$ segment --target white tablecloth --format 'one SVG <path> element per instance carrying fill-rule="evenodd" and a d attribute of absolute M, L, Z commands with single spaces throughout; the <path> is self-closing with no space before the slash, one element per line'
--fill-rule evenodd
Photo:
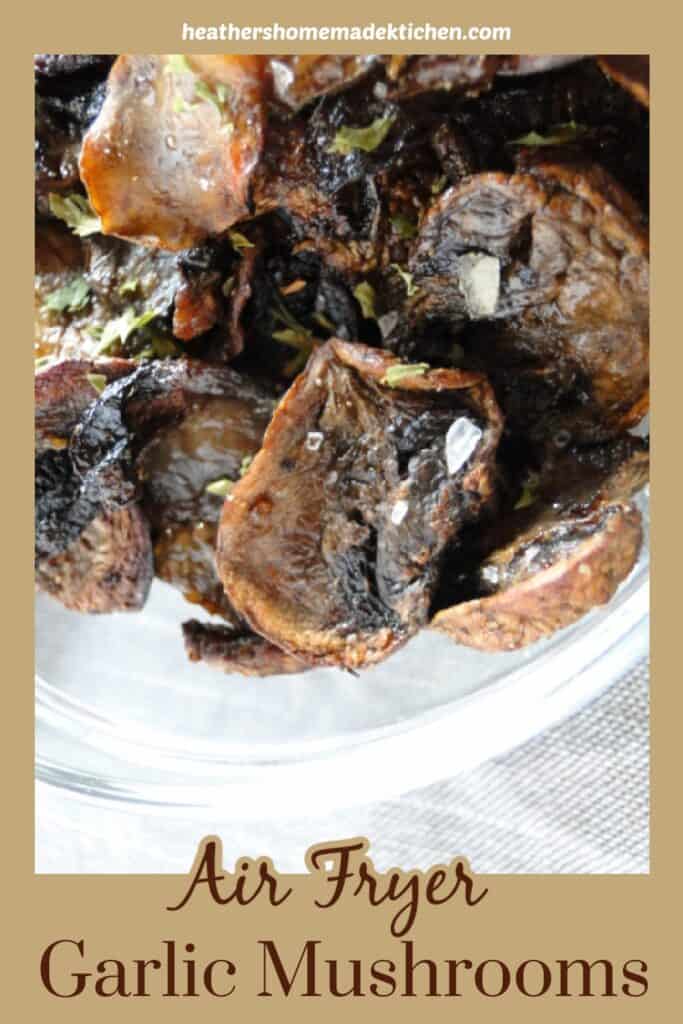
<path fill-rule="evenodd" d="M 109 807 L 88 806 L 41 786 L 37 796 L 36 870 L 48 873 L 134 873 L 185 872 L 190 867 L 198 840 L 209 830 L 222 835 L 226 867 L 238 857 L 268 854 L 281 871 L 303 871 L 303 852 L 314 842 L 359 835 L 369 837 L 376 866 L 424 867 L 461 855 L 467 856 L 474 870 L 485 873 L 637 873 L 648 872 L 649 832 L 649 764 L 648 665 L 645 661 L 579 714 L 509 754 L 456 777 L 393 800 L 342 811 L 325 817 L 269 822 L 216 821 L 208 830 L 195 822 L 125 813 Z"/>

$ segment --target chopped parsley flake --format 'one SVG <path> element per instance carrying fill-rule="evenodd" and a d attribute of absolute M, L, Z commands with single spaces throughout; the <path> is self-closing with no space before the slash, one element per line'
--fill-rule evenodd
<path fill-rule="evenodd" d="M 221 497 L 225 497 L 232 488 L 234 482 L 225 477 L 216 480 L 208 484 L 205 489 L 207 493 Z"/>
<path fill-rule="evenodd" d="M 335 326 L 327 316 L 320 312 L 314 312 L 313 318 L 319 326 L 334 334 L 336 330 Z"/>
<path fill-rule="evenodd" d="M 432 183 L 431 190 L 432 195 L 438 195 L 442 193 L 445 189 L 448 184 L 448 177 L 444 174 L 439 177 Z"/>
<path fill-rule="evenodd" d="M 403 380 L 416 376 L 424 375 L 430 369 L 429 364 L 423 363 L 412 364 L 398 363 L 391 366 L 380 382 L 390 387 L 399 386 Z"/>
<path fill-rule="evenodd" d="M 369 282 L 365 281 L 357 285 L 353 293 L 360 306 L 365 319 L 376 319 L 375 304 L 375 290 Z"/>
<path fill-rule="evenodd" d="M 247 248 L 253 248 L 254 244 L 242 234 L 233 230 L 229 234 L 230 242 L 237 253 L 240 249 Z"/>
<path fill-rule="evenodd" d="M 75 234 L 84 237 L 101 231 L 101 222 L 93 210 L 87 198 L 76 193 L 66 196 L 61 196 L 55 193 L 50 193 L 48 198 L 49 208 L 53 215 L 67 224 Z"/>
<path fill-rule="evenodd" d="M 314 337 L 311 331 L 296 320 L 282 302 L 278 300 L 277 307 L 272 310 L 274 319 L 284 324 L 284 329 L 275 331 L 271 334 L 273 339 L 298 350 L 297 355 L 284 366 L 283 371 L 286 376 L 293 376 L 304 367 L 313 348 L 320 344 L 320 340 Z"/>
<path fill-rule="evenodd" d="M 181 54 L 171 54 L 167 55 L 165 72 L 177 75 L 182 74 L 193 73 L 192 69 L 189 64 L 185 55 Z"/>
<path fill-rule="evenodd" d="M 419 288 L 413 283 L 413 275 L 405 271 L 397 264 L 391 264 L 391 266 L 402 279 L 406 289 L 406 293 L 408 297 L 411 297 L 419 292 Z"/>
<path fill-rule="evenodd" d="M 75 312 L 82 309 L 88 304 L 90 297 L 90 291 L 89 286 L 85 278 L 79 275 L 62 287 L 50 294 L 45 301 L 43 308 L 50 311 L 59 313 L 68 312 Z"/>
<path fill-rule="evenodd" d="M 123 282 L 118 289 L 118 294 L 122 296 L 133 294 L 138 290 L 139 284 L 139 280 L 130 278 Z"/>
<path fill-rule="evenodd" d="M 532 471 L 528 475 L 522 486 L 522 491 L 519 498 L 514 506 L 514 510 L 520 510 L 528 507 L 534 504 L 538 497 L 538 491 L 540 480 L 539 475 Z"/>
<path fill-rule="evenodd" d="M 395 114 L 390 114 L 373 120 L 370 125 L 363 127 L 343 127 L 338 130 L 328 152 L 341 154 L 345 156 L 356 150 L 361 150 L 365 152 L 372 152 L 385 140 L 395 120 Z"/>
<path fill-rule="evenodd" d="M 230 119 L 226 108 L 230 93 L 229 87 L 222 83 L 217 83 L 213 89 L 204 81 L 200 78 L 196 78 L 194 85 L 195 96 L 204 101 L 209 103 L 215 107 L 223 124 L 221 131 L 228 134 L 232 133 L 233 125 Z"/>
<path fill-rule="evenodd" d="M 86 379 L 99 394 L 103 391 L 107 383 L 107 379 L 105 375 L 94 373 L 86 374 Z"/>
<path fill-rule="evenodd" d="M 276 340 L 295 348 L 302 348 L 310 343 L 311 333 L 308 329 L 302 327 L 301 329 L 287 328 L 273 332 L 272 337 Z"/>
<path fill-rule="evenodd" d="M 146 326 L 159 315 L 154 309 L 137 315 L 132 307 L 128 307 L 121 316 L 107 322 L 100 335 L 100 343 L 97 350 L 98 355 L 106 352 L 115 342 L 120 341 L 123 345 L 132 333 Z"/>
<path fill-rule="evenodd" d="M 573 121 L 552 126 L 546 136 L 533 131 L 512 141 L 511 145 L 530 147 L 538 147 L 559 145 L 575 141 L 588 131 L 587 127 Z"/>
<path fill-rule="evenodd" d="M 242 459 L 240 467 L 240 477 L 244 476 L 248 470 L 253 460 L 253 455 L 247 455 Z"/>
<path fill-rule="evenodd" d="M 136 361 L 157 359 L 162 360 L 170 358 L 176 358 L 181 354 L 181 350 L 174 340 L 161 335 L 153 338 L 150 343 L 132 357 Z"/>
<path fill-rule="evenodd" d="M 391 218 L 391 223 L 399 237 L 405 239 L 413 239 L 417 234 L 417 224 L 404 215 L 399 214 Z"/>

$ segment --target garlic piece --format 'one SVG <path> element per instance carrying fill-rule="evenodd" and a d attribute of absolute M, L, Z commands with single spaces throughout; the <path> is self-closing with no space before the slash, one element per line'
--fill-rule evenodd
<path fill-rule="evenodd" d="M 459 281 L 469 315 L 474 319 L 489 317 L 495 312 L 500 292 L 500 261 L 495 257 L 482 253 L 466 253 L 458 262 Z"/>

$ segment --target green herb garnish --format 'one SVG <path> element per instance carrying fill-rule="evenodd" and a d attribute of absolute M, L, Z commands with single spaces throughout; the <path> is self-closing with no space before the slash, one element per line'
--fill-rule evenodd
<path fill-rule="evenodd" d="M 275 340 L 296 348 L 302 348 L 310 342 L 311 336 L 311 332 L 304 328 L 300 330 L 289 328 L 284 329 L 273 332 L 272 337 Z"/>
<path fill-rule="evenodd" d="M 68 283 L 48 296 L 42 308 L 55 312 L 75 312 L 82 309 L 88 304 L 90 297 L 90 288 L 84 277 L 79 275 L 75 277 Z"/>
<path fill-rule="evenodd" d="M 376 319 L 375 304 L 376 293 L 370 282 L 364 281 L 357 285 L 353 293 L 360 306 L 365 319 Z"/>
<path fill-rule="evenodd" d="M 175 358 L 181 354 L 181 348 L 173 339 L 163 335 L 156 335 L 151 342 L 151 346 L 154 357 L 158 359 Z"/>
<path fill-rule="evenodd" d="M 301 324 L 294 318 L 287 308 L 281 301 L 277 300 L 277 305 L 272 311 L 274 319 L 284 324 L 285 327 L 272 333 L 273 339 L 298 350 L 298 354 L 283 367 L 283 371 L 286 376 L 292 376 L 299 372 L 305 365 L 312 350 L 321 342 L 313 336 L 312 331 Z"/>
<path fill-rule="evenodd" d="M 432 195 L 438 195 L 443 192 L 448 184 L 448 177 L 444 174 L 439 177 L 432 183 L 431 190 Z"/>
<path fill-rule="evenodd" d="M 242 459 L 239 472 L 241 478 L 245 475 L 249 468 L 253 460 L 253 455 L 247 455 Z"/>
<path fill-rule="evenodd" d="M 220 478 L 208 484 L 204 490 L 209 493 L 216 496 L 225 497 L 233 487 L 234 482 L 225 477 L 224 478 Z"/>
<path fill-rule="evenodd" d="M 161 335 L 152 338 L 150 342 L 141 350 L 132 357 L 135 361 L 141 361 L 145 359 L 158 359 L 163 360 L 169 358 L 175 358 L 181 355 L 181 347 L 172 339 Z"/>
<path fill-rule="evenodd" d="M 134 294 L 139 288 L 139 280 L 131 278 L 124 281 L 118 288 L 118 294 L 123 297 L 130 294 Z"/>
<path fill-rule="evenodd" d="M 219 97 L 218 93 L 211 89 L 202 79 L 198 78 L 195 82 L 195 95 L 201 99 L 214 105 L 221 116 L 223 115 L 223 103 Z"/>
<path fill-rule="evenodd" d="M 99 394 L 103 391 L 107 383 L 107 379 L 105 375 L 94 373 L 86 374 L 86 379 Z"/>
<path fill-rule="evenodd" d="M 325 314 L 318 312 L 313 313 L 313 318 L 319 326 L 320 326 L 331 333 L 335 333 L 335 326 Z"/>
<path fill-rule="evenodd" d="M 533 131 L 512 141 L 510 145 L 530 147 L 538 147 L 558 145 L 575 141 L 588 131 L 587 127 L 573 121 L 552 126 L 546 136 Z"/>
<path fill-rule="evenodd" d="M 398 214 L 391 218 L 391 223 L 399 237 L 406 239 L 411 239 L 417 236 L 417 224 L 404 215 Z"/>
<path fill-rule="evenodd" d="M 382 143 L 387 136 L 395 120 L 395 114 L 391 114 L 375 119 L 370 125 L 363 127 L 343 127 L 338 130 L 328 151 L 332 153 L 337 153 L 347 156 L 355 150 L 361 150 L 365 152 L 372 152 Z"/>
<path fill-rule="evenodd" d="M 254 244 L 248 238 L 236 231 L 230 231 L 229 236 L 233 249 L 238 252 L 240 249 L 249 248 L 253 248 Z"/>
<path fill-rule="evenodd" d="M 539 475 L 532 471 L 528 475 L 522 486 L 522 491 L 518 499 L 513 508 L 515 510 L 520 510 L 528 507 L 534 504 L 538 497 L 538 492 L 540 481 Z"/>
<path fill-rule="evenodd" d="M 87 198 L 75 193 L 68 196 L 61 196 L 55 193 L 50 193 L 48 198 L 49 208 L 53 215 L 67 224 L 76 235 L 83 237 L 101 231 L 101 222 L 93 210 Z"/>
<path fill-rule="evenodd" d="M 381 383 L 390 387 L 394 387 L 399 386 L 402 381 L 411 377 L 423 375 L 430 369 L 429 364 L 423 363 L 412 364 L 398 363 L 391 366 L 381 381 Z"/>
<path fill-rule="evenodd" d="M 187 60 L 186 56 L 182 54 L 167 54 L 165 73 L 178 74 L 194 73 Z"/>
<path fill-rule="evenodd" d="M 390 265 L 402 279 L 406 289 L 406 293 L 408 297 L 411 297 L 419 292 L 419 288 L 413 283 L 413 275 L 404 270 L 396 263 Z"/>
<path fill-rule="evenodd" d="M 194 85 L 195 96 L 204 101 L 214 106 L 217 111 L 222 122 L 221 132 L 231 134 L 233 130 L 233 126 L 232 122 L 228 116 L 227 103 L 230 93 L 229 87 L 222 83 L 217 83 L 213 89 L 204 81 L 200 78 L 196 78 Z"/>
<path fill-rule="evenodd" d="M 107 322 L 99 335 L 100 343 L 97 350 L 97 355 L 106 352 L 118 340 L 123 345 L 132 333 L 141 329 L 159 316 L 158 311 L 150 310 L 138 315 L 132 307 L 128 307 L 120 316 Z"/>

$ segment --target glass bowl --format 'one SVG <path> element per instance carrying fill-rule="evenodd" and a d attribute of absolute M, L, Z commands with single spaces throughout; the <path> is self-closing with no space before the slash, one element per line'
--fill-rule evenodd
<path fill-rule="evenodd" d="M 436 632 L 424 631 L 391 659 L 355 677 L 332 668 L 258 680 L 227 676 L 185 659 L 179 623 L 196 613 L 172 588 L 156 581 L 144 611 L 134 615 L 88 616 L 70 612 L 44 595 L 38 595 L 36 609 L 36 724 L 37 778 L 40 786 L 58 787 L 88 801 L 111 801 L 145 813 L 177 813 L 209 820 L 218 809 L 247 820 L 322 814 L 339 807 L 393 797 L 459 772 L 501 754 L 577 710 L 616 680 L 647 652 L 649 549 L 647 537 L 637 564 L 610 603 L 550 638 L 514 654 L 486 654 L 458 646 Z M 647 525 L 647 490 L 637 498 Z"/>

